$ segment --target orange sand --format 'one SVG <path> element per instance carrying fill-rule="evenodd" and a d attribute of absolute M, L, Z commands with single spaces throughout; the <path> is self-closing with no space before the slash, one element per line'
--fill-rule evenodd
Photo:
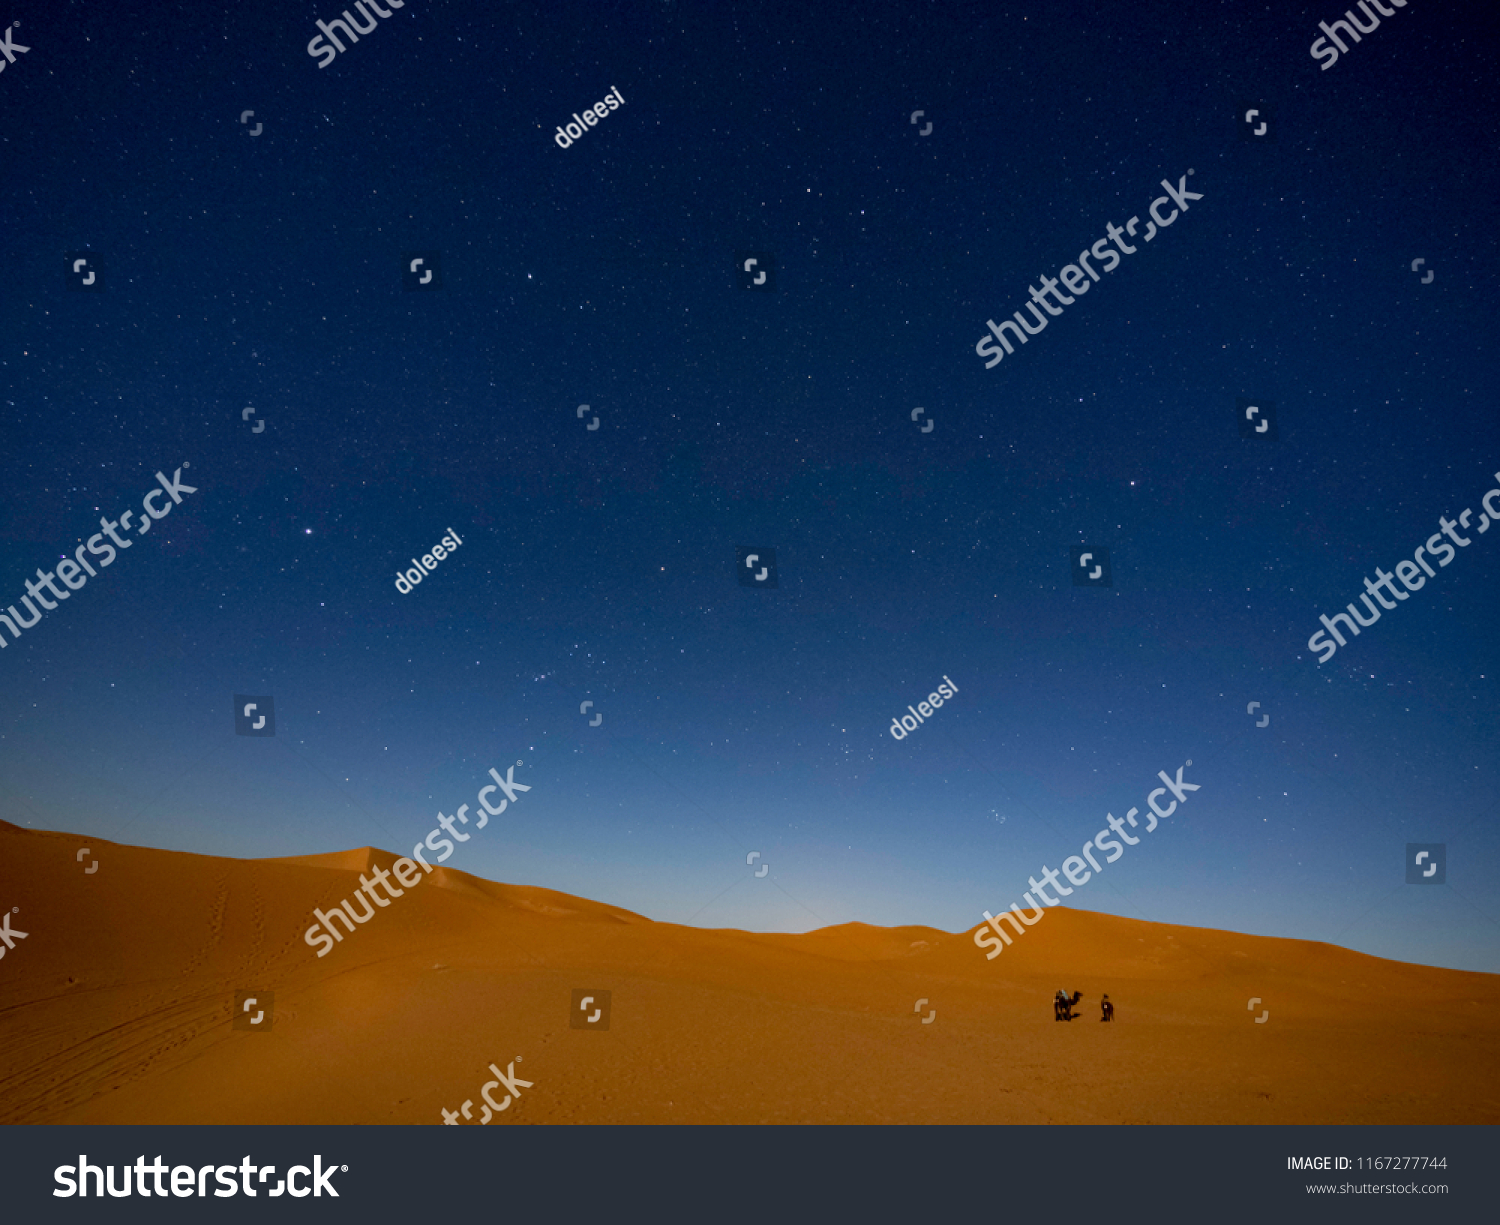
<path fill-rule="evenodd" d="M 533 1082 L 501 1123 L 939 1123 L 1494 1123 L 1500 1120 L 1500 976 L 1412 966 L 1317 943 L 1149 923 L 1057 908 L 991 963 L 967 934 L 850 924 L 794 936 L 680 927 L 548 890 L 495 883 L 441 867 L 321 959 L 303 940 L 314 907 L 331 908 L 356 890 L 358 872 L 396 857 L 372 848 L 298 859 L 243 861 L 124 846 L 0 823 L 0 903 L 26 937 L 0 961 L 0 1123 L 426 1123 L 478 1096 L 492 1062 Z M 240 988 L 275 991 L 274 1029 L 264 1034 L 230 1029 L 234 992 Z M 596 1033 L 568 1028 L 573 987 L 612 991 L 611 1030 Z M 1050 1002 L 1058 987 L 1084 992 L 1080 1021 L 1054 1023 Z M 1117 1004 L 1116 1024 L 1098 1023 L 1100 992 Z M 74 853 L 86 844 L 102 868 L 88 875 Z M 920 996 L 938 1015 L 926 1025 L 913 1009 Z"/>

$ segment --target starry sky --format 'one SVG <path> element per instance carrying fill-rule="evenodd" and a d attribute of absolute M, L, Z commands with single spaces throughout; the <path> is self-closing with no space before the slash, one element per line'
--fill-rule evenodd
<path fill-rule="evenodd" d="M 844 921 L 971 928 L 1182 766 L 1201 791 L 1069 903 L 1129 917 L 1316 940 L 1425 964 L 1500 971 L 1496 694 L 1500 535 L 1486 535 L 1324 665 L 1305 645 L 1320 623 L 1500 482 L 1496 298 L 1494 30 L 1465 5 L 1413 0 L 1325 71 L 1308 52 L 1331 8 L 1233 3 L 850 5 L 409 1 L 322 69 L 305 49 L 334 3 L 13 5 L 17 58 L 1 74 L 0 607 L 179 468 L 196 491 L 0 655 L 0 818 L 174 851 L 248 857 L 306 855 L 371 844 L 403 852 L 506 766 L 533 789 L 446 862 L 490 879 L 550 887 L 694 926 L 800 931 Z M 974 346 L 1038 284 L 1187 176 L 1201 199 L 992 370 Z M 275 736 L 235 735 L 233 694 L 274 696 Z M 887 728 L 947 676 L 960 692 L 902 742 Z M 1405 884 L 1407 843 L 1446 845 L 1444 885 Z M 408 595 L 393 580 L 452 528 L 464 543 Z M 563 150 L 553 132 L 614 88 L 626 103 Z M 1109 551 L 1112 587 L 1074 586 L 1074 546 Z M 739 547 L 775 549 L 775 589 L 739 582 Z M 741 288 L 737 252 L 775 253 L 774 292 Z M 1238 401 L 1273 402 L 1276 438 L 1241 437 Z M 438 252 L 441 289 L 403 290 L 403 259 Z M 73 292 L 68 254 L 91 253 L 103 290 Z M 1245 135 L 1247 107 L 1269 118 L 1265 137 Z"/>

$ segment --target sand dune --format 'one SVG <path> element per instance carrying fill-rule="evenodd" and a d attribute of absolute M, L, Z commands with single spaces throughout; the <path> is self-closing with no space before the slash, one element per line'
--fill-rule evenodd
<path fill-rule="evenodd" d="M 992 963 L 965 933 L 846 924 L 801 935 L 767 935 L 660 924 L 618 907 L 440 868 L 320 959 L 302 939 L 313 912 L 349 898 L 372 863 L 389 869 L 396 856 L 369 848 L 303 858 L 243 861 L 125 846 L 0 823 L 0 903 L 26 936 L 0 962 L 0 1121 L 11 1123 L 440 1123 L 442 1111 L 478 1098 L 492 1062 L 534 1082 L 501 1118 L 505 1124 L 585 1122 L 824 1122 L 1495 1123 L 1500 1115 L 1500 976 L 1427 968 L 1373 958 L 1329 945 L 1149 923 L 1057 908 Z M 259 1033 L 231 1029 L 234 993 L 274 991 L 273 1030 Z M 569 1029 L 572 988 L 611 991 L 609 1031 Z M 1084 992 L 1081 1021 L 1054 1023 L 1050 1001 L 1058 987 Z M 1101 991 L 1117 1004 L 1115 1025 L 1097 1023 Z M 101 870 L 86 874 L 75 853 L 86 844 Z"/>

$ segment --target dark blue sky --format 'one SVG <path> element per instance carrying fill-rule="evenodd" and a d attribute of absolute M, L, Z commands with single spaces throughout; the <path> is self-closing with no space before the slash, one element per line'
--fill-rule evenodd
<path fill-rule="evenodd" d="M 1307 50 L 1332 8 L 1247 6 L 558 4 L 535 8 L 412 0 L 323 70 L 305 50 L 327 5 L 47 5 L 15 7 L 23 53 L 1 75 L 0 606 L 178 467 L 199 490 L 0 656 L 0 816 L 21 824 L 213 855 L 287 856 L 371 843 L 403 851 L 506 764 L 534 789 L 447 862 L 485 877 L 562 889 L 677 922 L 788 931 L 853 920 L 963 928 L 1012 901 L 1190 757 L 1197 791 L 1179 813 L 1069 902 L 1132 917 L 1322 940 L 1417 962 L 1500 971 L 1496 701 L 1500 535 L 1485 535 L 1324 666 L 1304 645 L 1319 623 L 1500 482 L 1496 376 L 1494 31 L 1464 5 L 1413 1 L 1323 72 Z M 1192 170 L 1199 202 L 993 370 L 973 346 L 1040 283 Z M 961 693 L 902 743 L 886 728 L 947 674 Z M 234 736 L 233 693 L 275 696 L 275 738 Z M 776 549 L 778 588 L 748 591 L 733 575 L 739 544 Z M 1446 885 L 1405 885 L 1406 843 L 1446 843 Z M 452 527 L 465 543 L 409 596 L 393 580 Z M 614 86 L 626 102 L 566 151 L 552 133 Z M 1109 549 L 1113 588 L 1072 586 L 1071 546 Z M 440 251 L 443 289 L 402 292 L 402 253 Z M 737 288 L 739 250 L 776 252 L 776 293 Z M 1276 441 L 1239 437 L 1236 397 L 1276 403 Z M 67 252 L 98 253 L 104 292 L 66 291 Z M 1271 116 L 1273 141 L 1241 137 L 1247 104 Z"/>

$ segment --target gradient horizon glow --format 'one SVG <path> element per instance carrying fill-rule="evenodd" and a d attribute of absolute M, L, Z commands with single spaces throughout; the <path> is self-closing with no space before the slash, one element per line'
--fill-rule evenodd
<path fill-rule="evenodd" d="M 533 788 L 444 866 L 594 899 L 673 923 L 789 932 L 848 922 L 973 930 L 1189 758 L 1200 792 L 1068 903 L 1137 919 L 1320 941 L 1421 964 L 1500 972 L 1496 699 L 1500 533 L 1485 534 L 1321 666 L 1307 639 L 1375 577 L 1500 483 L 1495 291 L 1493 35 L 1456 4 L 1410 5 L 1325 74 L 1306 51 L 1322 10 L 1047 7 L 561 5 L 541 13 L 411 1 L 321 70 L 307 52 L 317 6 L 58 5 L 19 14 L 28 51 L 0 77 L 9 163 L 0 187 L 8 291 L 0 301 L 0 606 L 180 465 L 198 490 L 0 655 L 0 817 L 22 826 L 208 855 L 283 858 L 374 845 L 403 856 L 498 766 Z M 1121 227 L 1190 166 L 1201 201 L 992 370 L 974 342 L 1108 223 Z M 629 100 L 565 151 L 552 130 L 616 84 Z M 233 694 L 273 695 L 276 735 L 235 736 Z M 1446 844 L 1445 884 L 1405 884 L 1406 843 Z M 776 549 L 775 589 L 741 585 L 735 549 L 749 540 Z M 901 742 L 888 726 L 947 675 L 958 692 Z M 742 291 L 733 260 L 742 249 L 775 253 L 776 292 Z M 1074 586 L 1070 549 L 1108 548 L 1112 587 Z M 402 254 L 440 252 L 441 290 L 403 291 Z M 450 530 L 463 541 L 406 595 L 393 582 Z M 1237 398 L 1275 402 L 1276 438 L 1242 438 Z M 65 253 L 101 255 L 102 292 L 65 290 Z M 1246 99 L 1274 117 L 1274 143 L 1244 139 L 1236 126 Z"/>

